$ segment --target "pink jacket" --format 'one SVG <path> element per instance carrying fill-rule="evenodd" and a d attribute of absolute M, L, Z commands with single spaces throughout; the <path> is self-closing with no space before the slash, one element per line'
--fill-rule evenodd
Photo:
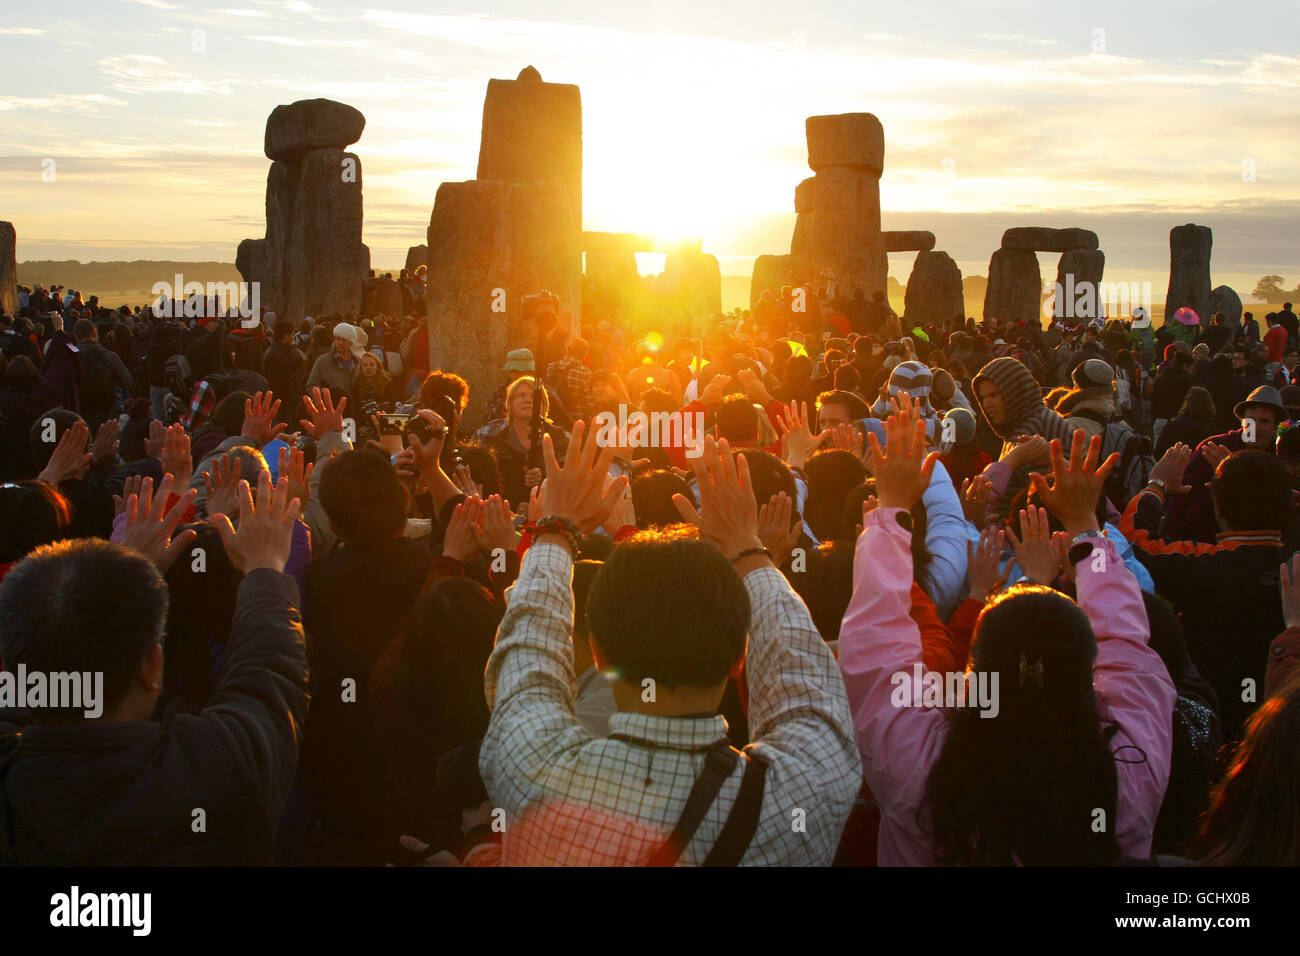
<path fill-rule="evenodd" d="M 910 674 L 923 658 L 918 627 L 909 615 L 912 574 L 910 533 L 897 523 L 898 508 L 870 512 L 856 550 L 853 594 L 841 628 L 839 655 L 867 783 L 880 806 L 879 865 L 935 865 L 925 798 L 927 778 L 944 745 L 950 728 L 943 709 L 936 707 L 898 707 L 891 703 L 894 673 Z M 1078 602 L 1090 620 L 1099 645 L 1094 668 L 1094 688 L 1101 724 L 1119 726 L 1110 742 L 1117 772 L 1117 841 L 1125 857 L 1149 858 L 1153 831 L 1169 777 L 1174 686 L 1160 657 L 1148 645 L 1149 629 L 1139 587 L 1109 540 L 1099 539 L 1095 547 L 1107 555 L 1104 563 L 1084 558 L 1076 567 Z"/>

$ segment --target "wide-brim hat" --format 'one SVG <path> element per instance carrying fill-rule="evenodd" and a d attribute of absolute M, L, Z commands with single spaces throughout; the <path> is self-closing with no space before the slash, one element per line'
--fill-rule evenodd
<path fill-rule="evenodd" d="M 503 369 L 507 371 L 535 371 L 535 359 L 530 349 L 522 348 L 508 352 Z"/>
<path fill-rule="evenodd" d="M 1247 408 L 1252 405 L 1263 405 L 1277 408 L 1280 418 L 1286 418 L 1288 414 L 1277 389 L 1271 386 L 1260 386 L 1250 393 L 1247 398 L 1237 404 L 1234 408 L 1234 417 L 1242 419 Z"/>
<path fill-rule="evenodd" d="M 1174 319 L 1181 324 L 1188 326 L 1200 325 L 1200 316 L 1192 309 L 1187 307 L 1183 307 L 1176 310 L 1174 314 Z"/>
<path fill-rule="evenodd" d="M 1150 327 L 1152 322 L 1149 312 L 1143 307 L 1138 307 L 1133 310 L 1131 328 L 1136 329 L 1142 329 Z"/>

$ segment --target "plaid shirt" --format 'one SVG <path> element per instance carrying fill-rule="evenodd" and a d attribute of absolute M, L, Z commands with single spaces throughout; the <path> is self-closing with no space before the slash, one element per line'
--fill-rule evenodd
<path fill-rule="evenodd" d="M 642 865 L 675 827 L 710 747 L 727 735 L 724 717 L 670 718 L 619 712 L 609 718 L 609 739 L 593 738 L 575 715 L 575 684 L 571 636 L 573 622 L 572 557 L 561 544 L 534 544 L 523 560 L 485 677 L 491 719 L 480 753 L 480 770 L 494 807 L 506 811 L 502 861 L 507 865 Z M 741 862 L 745 865 L 829 865 L 861 782 L 861 769 L 846 694 L 834 657 L 820 637 L 805 606 L 776 568 L 761 568 L 744 578 L 752 609 L 747 668 L 752 751 L 769 762 L 759 826 Z M 738 795 L 744 761 L 733 770 L 678 863 L 699 865 L 712 848 Z"/>
<path fill-rule="evenodd" d="M 182 417 L 182 423 L 191 430 L 196 429 L 206 422 L 213 412 L 216 403 L 215 392 L 207 380 L 201 380 L 195 383 L 190 403 L 190 410 L 188 415 Z"/>
<path fill-rule="evenodd" d="M 591 371 L 578 360 L 567 356 L 563 359 L 553 362 L 547 367 L 546 380 L 554 385 L 574 417 L 585 420 L 591 397 Z"/>

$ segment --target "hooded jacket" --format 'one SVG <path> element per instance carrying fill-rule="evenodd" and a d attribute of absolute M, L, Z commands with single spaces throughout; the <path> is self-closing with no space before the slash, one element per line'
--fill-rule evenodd
<path fill-rule="evenodd" d="M 995 385 L 1001 393 L 1005 416 L 1003 422 L 995 424 L 989 420 L 990 427 L 1003 441 L 1000 458 L 1015 446 L 1017 438 L 1022 435 L 1040 435 L 1049 440 L 1060 439 L 1067 447 L 1074 430 L 1067 421 L 1044 404 L 1040 385 L 1027 367 L 1014 358 L 1002 357 L 991 361 L 982 368 L 971 384 L 977 400 L 980 382 L 985 379 Z M 1015 471 L 1004 493 L 997 502 L 999 513 L 1004 512 L 1011 500 L 1028 482 L 1029 467 Z"/>

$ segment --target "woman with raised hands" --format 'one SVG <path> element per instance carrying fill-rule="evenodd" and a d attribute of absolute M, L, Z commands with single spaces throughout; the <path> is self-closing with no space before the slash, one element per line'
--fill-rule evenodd
<path fill-rule="evenodd" d="M 1083 436 L 1076 432 L 1068 466 L 1059 440 L 1052 443 L 1053 481 L 1033 475 L 1040 499 L 1063 523 L 1072 543 L 1068 555 L 1076 570 L 1078 604 L 1050 588 L 1023 585 L 991 599 L 976 623 L 966 675 L 925 673 L 920 635 L 909 614 L 912 571 L 910 507 L 926 488 L 936 455 L 926 453 L 924 423 L 905 400 L 886 424 L 887 447 L 870 437 L 879 506 L 865 517 L 855 557 L 854 593 L 841 628 L 839 653 L 867 781 L 882 810 L 878 861 L 883 865 L 1110 865 L 1123 858 L 1147 858 L 1169 771 L 1174 687 L 1158 655 L 1148 646 L 1149 629 L 1138 584 L 1097 526 L 1094 506 L 1117 455 L 1098 466 L 1100 439 L 1084 455 Z"/>

